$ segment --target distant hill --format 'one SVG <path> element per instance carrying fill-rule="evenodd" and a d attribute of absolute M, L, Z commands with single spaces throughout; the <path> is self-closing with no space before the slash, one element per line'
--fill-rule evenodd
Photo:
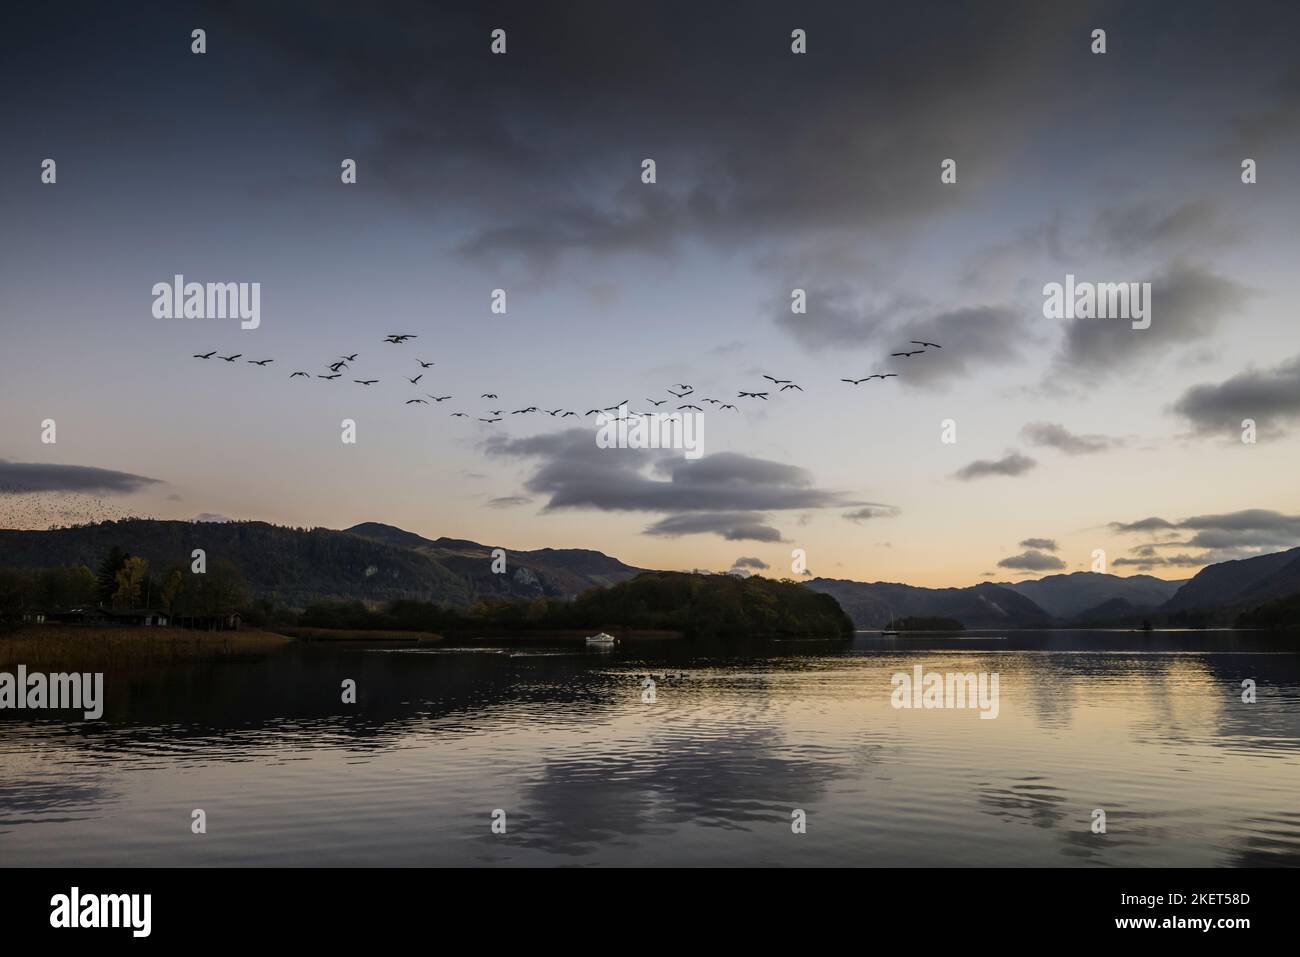
<path fill-rule="evenodd" d="M 1000 585 L 1028 598 L 1052 616 L 1063 620 L 1075 618 L 1087 613 L 1090 618 L 1096 618 L 1098 606 L 1119 600 L 1127 610 L 1154 609 L 1164 605 L 1186 581 L 1167 581 L 1148 575 L 1138 575 L 1127 577 L 1091 572 L 1076 572 L 1068 574 L 1050 575 L 1040 579 Z"/>
<path fill-rule="evenodd" d="M 1163 607 L 1163 611 L 1171 614 L 1213 610 L 1242 612 L 1300 592 L 1300 548 L 1294 548 L 1287 551 L 1207 566 L 1181 587 Z"/>
<path fill-rule="evenodd" d="M 913 617 L 937 617 L 955 619 L 970 629 L 1047 627 L 1053 623 L 1052 616 L 1030 599 L 1007 587 L 986 583 L 964 588 L 935 589 L 886 582 L 866 583 L 853 581 L 817 578 L 805 582 L 807 587 L 833 596 L 859 629 L 884 629 L 892 620 Z"/>
<path fill-rule="evenodd" d="M 495 546 L 487 546 L 472 541 L 444 538 L 430 540 L 395 527 L 376 523 L 364 523 L 344 530 L 348 533 L 409 549 L 432 559 L 455 574 L 467 580 L 476 594 L 524 597 L 572 597 L 591 587 L 612 585 L 632 578 L 646 570 L 627 565 L 599 551 L 584 549 L 545 549 L 526 551 L 506 549 L 506 574 L 499 575 L 492 572 L 492 553 Z"/>
<path fill-rule="evenodd" d="M 485 595 L 509 597 L 571 597 L 590 587 L 629 579 L 641 571 L 595 551 L 578 550 L 507 551 L 506 573 L 498 576 L 491 571 L 491 547 L 452 539 L 428 540 L 404 530 L 372 523 L 345 530 L 291 528 L 260 522 L 199 523 L 136 519 L 44 531 L 0 530 L 0 564 L 25 567 L 84 564 L 94 570 L 113 546 L 147 559 L 156 574 L 173 564 L 188 565 L 193 548 L 204 548 L 210 562 L 220 558 L 230 559 L 245 575 L 253 598 L 269 598 L 287 606 L 301 608 L 315 601 L 351 599 L 374 602 L 408 599 L 464 606 Z"/>

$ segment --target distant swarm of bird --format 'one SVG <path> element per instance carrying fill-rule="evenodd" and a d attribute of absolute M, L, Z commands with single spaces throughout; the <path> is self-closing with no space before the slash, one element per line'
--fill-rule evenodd
<path fill-rule="evenodd" d="M 803 387 L 791 379 L 783 379 L 763 374 L 770 384 L 760 390 L 739 390 L 736 398 L 768 401 L 774 390 L 778 394 L 792 391 L 804 392 Z M 737 406 L 712 397 L 697 397 L 694 385 L 679 382 L 669 386 L 664 390 L 677 401 L 693 399 L 713 406 L 718 410 L 740 411 Z M 329 373 L 315 373 L 316 378 L 329 381 L 337 379 L 358 360 L 360 352 L 343 355 L 326 365 Z M 561 408 L 543 409 L 533 404 L 510 412 L 511 416 L 544 413 L 552 418 L 578 417 L 579 413 Z M 910 340 L 918 349 L 904 349 L 889 354 L 891 358 L 907 359 L 943 347 L 939 344 L 924 340 Z M 628 400 L 624 399 L 610 406 L 591 408 L 583 415 L 588 416 L 611 412 L 637 417 L 652 415 L 656 413 L 626 411 Z M 506 409 L 494 409 L 479 417 L 460 410 L 450 413 L 451 417 L 474 419 L 487 425 L 504 421 Z M 841 377 L 839 381 L 855 387 L 877 379 L 882 381 L 900 376 L 897 372 L 877 373 L 859 377 Z M 417 386 L 436 363 L 416 357 L 416 361 L 422 371 L 414 376 L 401 376 L 409 385 Z M 423 398 L 403 399 L 403 405 L 429 405 L 429 400 L 436 404 L 452 399 L 453 395 L 436 395 L 425 393 Z M 224 356 L 213 350 L 206 353 L 196 353 L 192 357 L 202 360 L 217 358 L 231 364 L 244 356 L 240 353 Z M 382 341 L 388 344 L 401 345 L 419 336 L 415 334 L 388 334 Z M 704 412 L 703 408 L 692 401 L 686 401 L 675 407 L 676 411 Z M 275 358 L 247 359 L 246 363 L 264 368 L 275 362 Z M 380 384 L 379 378 L 354 378 L 353 383 L 367 387 Z M 665 398 L 648 398 L 644 399 L 656 410 L 670 401 Z M 307 371 L 295 370 L 288 377 L 310 379 L 313 375 Z M 479 400 L 499 400 L 499 393 L 485 392 L 479 395 Z"/>

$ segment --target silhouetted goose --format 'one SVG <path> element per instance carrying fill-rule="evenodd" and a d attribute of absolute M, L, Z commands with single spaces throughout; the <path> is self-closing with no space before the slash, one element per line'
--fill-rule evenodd
<path fill-rule="evenodd" d="M 479 421 L 487 423 L 494 423 L 502 420 L 498 417 L 492 418 L 479 418 Z"/>
<path fill-rule="evenodd" d="M 423 377 L 423 373 L 413 378 L 408 377 L 408 381 L 412 384 L 418 384 L 419 380 Z"/>
<path fill-rule="evenodd" d="M 426 394 L 428 398 L 432 399 L 436 402 L 440 402 L 452 397 L 451 395 L 441 396 L 442 397 Z"/>
<path fill-rule="evenodd" d="M 235 354 L 230 356 L 217 356 L 224 361 L 231 362 L 236 360 L 242 356 L 242 354 Z"/>
<path fill-rule="evenodd" d="M 789 383 L 782 386 L 779 391 L 784 391 L 792 389 L 795 389 L 800 391 L 804 391 L 801 386 L 793 383 Z"/>
<path fill-rule="evenodd" d="M 922 354 L 925 350 L 915 350 L 913 351 L 909 351 L 894 353 L 891 354 L 892 357 L 907 357 L 918 354 Z"/>
<path fill-rule="evenodd" d="M 415 334 L 393 334 L 385 337 L 385 341 L 390 343 L 399 344 L 403 343 L 412 338 L 419 337 Z"/>
<path fill-rule="evenodd" d="M 416 360 L 424 370 L 425 369 L 429 368 L 435 364 L 434 362 L 427 362 L 423 360 L 417 358 Z"/>
<path fill-rule="evenodd" d="M 497 394 L 487 393 L 485 394 L 481 394 L 479 398 L 483 398 L 496 399 L 500 397 Z"/>
<path fill-rule="evenodd" d="M 341 356 L 340 355 L 340 359 L 346 362 L 351 362 L 356 360 L 359 354 L 351 354 L 353 355 Z"/>
<path fill-rule="evenodd" d="M 214 350 L 206 354 L 197 354 L 193 355 L 194 358 L 209 359 L 216 354 L 217 350 Z"/>
<path fill-rule="evenodd" d="M 407 401 L 403 404 L 429 404 L 423 399 L 412 399 Z"/>
<path fill-rule="evenodd" d="M 375 384 L 380 380 L 354 380 L 355 383 L 364 385 L 368 386 L 369 385 Z"/>
<path fill-rule="evenodd" d="M 792 382 L 792 380 L 783 380 L 777 379 L 768 375 L 764 374 L 763 377 L 778 385 L 783 385 Z"/>
<path fill-rule="evenodd" d="M 767 401 L 768 396 L 768 392 L 746 392 L 742 391 L 738 393 L 738 397 L 745 397 L 760 398 Z"/>
<path fill-rule="evenodd" d="M 251 364 L 259 365 L 260 366 L 264 366 L 274 361 L 274 359 L 266 359 L 262 360 L 246 360 Z"/>
<path fill-rule="evenodd" d="M 925 341 L 915 340 L 910 340 L 911 343 L 921 345 L 925 347 L 943 348 L 939 344 Z"/>
<path fill-rule="evenodd" d="M 289 376 L 290 378 L 302 376 L 303 377 L 311 377 L 308 373 L 300 371 L 296 371 Z"/>
<path fill-rule="evenodd" d="M 658 401 L 647 398 L 646 401 L 650 403 L 654 406 L 659 406 L 666 403 L 667 400 L 658 400 Z"/>
<path fill-rule="evenodd" d="M 328 380 L 332 380 L 340 377 L 342 373 L 336 373 L 329 375 L 324 375 L 318 374 L 317 377 Z"/>
<path fill-rule="evenodd" d="M 691 404 L 686 404 L 681 406 L 677 407 L 677 410 L 688 410 L 703 411 L 701 407 Z"/>

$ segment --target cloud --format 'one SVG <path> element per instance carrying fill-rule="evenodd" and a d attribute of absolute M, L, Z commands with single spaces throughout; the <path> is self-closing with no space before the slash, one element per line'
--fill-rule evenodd
<path fill-rule="evenodd" d="M 861 508 L 843 513 L 842 518 L 857 523 L 879 518 L 896 517 L 901 512 L 897 507 L 875 503 L 871 503 Z"/>
<path fill-rule="evenodd" d="M 1021 430 L 1021 437 L 1028 445 L 1055 448 L 1069 455 L 1078 455 L 1102 452 L 1123 445 L 1123 440 L 1095 434 L 1081 435 L 1073 433 L 1060 424 L 1044 422 L 1027 423 Z"/>
<path fill-rule="evenodd" d="M 720 513 L 691 513 L 669 516 L 645 528 L 645 534 L 670 537 L 692 534 L 711 533 L 730 541 L 781 542 L 781 534 L 777 529 L 762 523 L 762 515 L 758 513 L 724 512 Z"/>
<path fill-rule="evenodd" d="M 1036 460 L 1014 451 L 1009 451 L 999 460 L 977 460 L 965 466 L 956 472 L 954 477 L 964 481 L 990 476 L 1016 476 L 1024 474 L 1037 466 Z"/>
<path fill-rule="evenodd" d="M 1186 249 L 1192 246 L 1216 245 L 1231 241 L 1236 232 L 1224 225 L 1218 205 L 1211 200 L 1197 199 L 1183 202 L 1174 206 L 1145 200 L 1118 207 L 1108 207 L 1099 211 L 1094 222 L 1092 240 L 1104 254 L 1126 257 L 1158 247 Z"/>
<path fill-rule="evenodd" d="M 1038 550 L 1050 551 L 1054 552 L 1058 550 L 1058 544 L 1055 539 L 1041 538 L 1028 538 L 1019 543 L 1021 547 Z"/>
<path fill-rule="evenodd" d="M 1247 369 L 1218 384 L 1199 384 L 1188 389 L 1173 405 L 1173 411 L 1188 421 L 1196 433 L 1204 435 L 1219 434 L 1240 437 L 1243 419 L 1252 419 L 1258 424 L 1257 434 L 1262 438 L 1265 432 L 1279 433 L 1283 426 L 1300 422 L 1300 355 L 1272 368 L 1263 370 Z"/>
<path fill-rule="evenodd" d="M 1076 375 L 1096 376 L 1148 363 L 1174 349 L 1207 338 L 1216 332 L 1227 316 L 1240 310 L 1252 293 L 1246 287 L 1216 274 L 1205 267 L 1177 261 L 1153 279 L 1149 304 L 1150 328 L 1134 330 L 1127 319 L 1080 318 L 1069 321 L 1061 350 L 1057 357 L 1057 366 Z M 1095 276 L 1077 275 L 1076 281 L 1106 282 L 1143 281 L 1141 276 L 1104 274 Z"/>
<path fill-rule="evenodd" d="M 767 512 L 811 509 L 864 507 L 868 504 L 841 492 L 816 487 L 807 469 L 735 453 L 718 453 L 690 461 L 669 450 L 599 449 L 590 430 L 575 429 L 514 440 L 496 435 L 483 445 L 490 456 L 535 460 L 538 464 L 525 486 L 529 492 L 546 498 L 545 511 L 572 509 L 657 513 L 667 516 L 645 529 L 651 535 L 717 534 L 729 540 L 781 541 L 781 533 L 764 518 Z"/>
<path fill-rule="evenodd" d="M 1035 550 L 1028 550 L 1020 554 L 1003 559 L 997 563 L 999 567 L 1011 569 L 1034 571 L 1059 570 L 1066 567 L 1065 563 L 1058 557 Z"/>
<path fill-rule="evenodd" d="M 522 506 L 528 504 L 532 501 L 528 496 L 512 495 L 492 498 L 487 503 L 488 507 L 496 509 L 508 508 Z"/>
<path fill-rule="evenodd" d="M 21 492 L 68 492 L 114 494 L 129 494 L 155 484 L 162 484 L 160 480 L 123 472 L 87 466 L 11 462 L 0 458 L 0 486 L 11 486 Z"/>
<path fill-rule="evenodd" d="M 1157 566 L 1197 566 L 1259 555 L 1300 546 L 1300 515 L 1289 515 L 1268 509 L 1249 509 L 1227 513 L 1200 515 L 1176 521 L 1153 517 L 1130 523 L 1111 522 L 1109 527 L 1118 533 L 1135 534 L 1151 534 L 1159 532 L 1180 532 L 1184 534 L 1138 546 L 1130 550 L 1131 557 L 1117 559 L 1111 564 Z M 1161 549 L 1202 549 L 1200 555 L 1187 552 L 1172 556 L 1160 554 Z"/>
<path fill-rule="evenodd" d="M 753 568 L 763 570 L 770 569 L 769 564 L 756 557 L 739 557 L 732 563 L 734 568 Z"/>

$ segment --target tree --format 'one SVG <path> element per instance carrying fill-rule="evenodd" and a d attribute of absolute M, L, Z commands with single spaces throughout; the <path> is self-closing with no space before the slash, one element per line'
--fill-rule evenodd
<path fill-rule="evenodd" d="M 101 564 L 97 577 L 97 600 L 104 604 L 111 604 L 118 587 L 117 575 L 125 563 L 128 556 L 118 546 L 114 546 Z"/>
<path fill-rule="evenodd" d="M 137 555 L 126 559 L 116 575 L 116 589 L 112 597 L 113 608 L 130 609 L 136 607 L 141 595 L 141 587 L 148 573 L 148 562 Z"/>

